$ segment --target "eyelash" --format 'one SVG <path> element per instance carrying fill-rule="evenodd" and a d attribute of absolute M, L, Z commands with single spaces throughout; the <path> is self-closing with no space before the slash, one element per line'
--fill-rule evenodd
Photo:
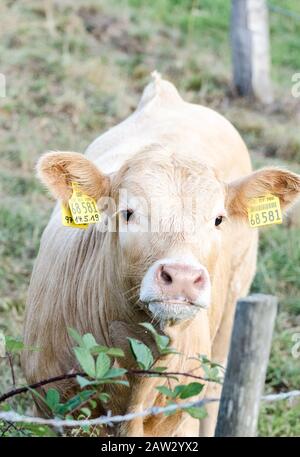
<path fill-rule="evenodd" d="M 218 227 L 221 225 L 224 220 L 224 216 L 218 216 L 215 220 L 215 226 Z"/>
<path fill-rule="evenodd" d="M 129 221 L 134 213 L 134 211 L 130 209 L 125 209 L 127 210 L 121 210 L 120 213 L 122 217 L 125 222 L 126 223 L 127 223 L 128 225 Z"/>

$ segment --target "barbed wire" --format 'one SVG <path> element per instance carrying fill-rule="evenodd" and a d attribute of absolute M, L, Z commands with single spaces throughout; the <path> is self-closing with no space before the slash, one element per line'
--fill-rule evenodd
<path fill-rule="evenodd" d="M 139 417 L 152 416 L 164 413 L 168 413 L 193 407 L 202 407 L 209 403 L 219 401 L 219 398 L 209 398 L 192 402 L 171 404 L 165 407 L 151 407 L 139 412 L 122 415 L 112 416 L 108 412 L 107 416 L 100 416 L 99 418 L 78 420 L 48 419 L 37 417 L 23 416 L 13 411 L 5 412 L 0 412 L 0 419 L 14 423 L 16 422 L 31 423 L 43 425 L 49 425 L 57 427 L 76 427 L 102 425 L 111 425 L 114 423 L 127 422 Z"/>
<path fill-rule="evenodd" d="M 286 16 L 294 19 L 298 21 L 300 21 L 300 14 L 297 13 L 291 10 L 275 5 L 271 3 L 267 2 L 267 5 L 270 11 Z"/>
<path fill-rule="evenodd" d="M 280 393 L 278 394 L 271 394 L 264 396 L 261 397 L 261 400 L 265 402 L 271 402 L 285 400 L 293 398 L 300 397 L 300 390 L 295 390 L 293 391 Z"/>
<path fill-rule="evenodd" d="M 13 423 L 27 423 L 44 425 L 48 425 L 56 427 L 77 427 L 103 425 L 111 426 L 115 423 L 127 422 L 139 417 L 154 416 L 164 413 L 168 413 L 194 407 L 202 407 L 210 403 L 220 401 L 220 398 L 206 398 L 208 399 L 198 400 L 193 402 L 172 404 L 165 407 L 151 407 L 139 412 L 120 415 L 112 416 L 110 412 L 105 416 L 101 416 L 93 419 L 74 420 L 66 419 L 49 419 L 38 417 L 33 417 L 20 414 L 14 411 L 4 412 L 0 412 L 0 420 Z M 260 397 L 263 402 L 271 402 L 285 400 L 292 398 L 300 397 L 300 390 L 293 391 L 276 394 L 271 394 Z"/>

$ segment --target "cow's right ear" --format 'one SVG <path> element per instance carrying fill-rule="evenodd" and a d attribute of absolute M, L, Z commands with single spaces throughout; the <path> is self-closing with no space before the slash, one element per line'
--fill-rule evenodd
<path fill-rule="evenodd" d="M 72 152 L 58 152 L 49 152 L 43 155 L 39 160 L 37 164 L 37 175 L 42 182 L 50 191 L 54 197 L 66 203 L 72 195 L 72 182 L 76 182 L 84 193 L 93 198 L 97 201 L 100 198 L 109 194 L 110 182 L 109 177 L 105 175 L 88 159 L 83 154 Z"/>

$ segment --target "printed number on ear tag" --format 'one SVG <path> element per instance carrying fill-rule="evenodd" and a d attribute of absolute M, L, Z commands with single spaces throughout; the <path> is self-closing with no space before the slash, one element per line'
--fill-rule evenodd
<path fill-rule="evenodd" d="M 282 214 L 281 209 L 280 202 L 279 198 L 271 194 L 261 197 L 249 199 L 248 214 L 249 225 L 253 228 L 275 224 L 282 224 Z"/>
<path fill-rule="evenodd" d="M 72 184 L 73 192 L 71 197 L 69 200 L 69 206 L 73 220 L 76 225 L 85 224 L 89 224 L 96 223 L 100 221 L 100 214 L 95 201 L 93 198 L 83 193 L 79 188 L 78 184 L 73 182 Z"/>
<path fill-rule="evenodd" d="M 69 206 L 62 203 L 61 206 L 62 224 L 67 227 L 79 228 L 84 229 L 88 228 L 88 224 L 75 224 L 70 210 Z"/>

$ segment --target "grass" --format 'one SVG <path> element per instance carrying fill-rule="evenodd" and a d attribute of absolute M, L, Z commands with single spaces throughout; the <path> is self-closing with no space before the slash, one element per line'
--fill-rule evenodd
<path fill-rule="evenodd" d="M 11 335 L 21 334 L 23 311 L 30 274 L 38 248 L 40 236 L 51 211 L 52 203 L 34 177 L 34 165 L 39 155 L 47 149 L 59 149 L 83 151 L 96 136 L 125 117 L 133 110 L 151 71 L 157 69 L 174 82 L 187 100 L 207 105 L 221 112 L 236 125 L 250 148 L 256 167 L 279 163 L 297 171 L 300 163 L 299 106 L 290 91 L 291 75 L 300 69 L 299 22 L 274 12 L 270 13 L 274 89 L 277 101 L 269 108 L 246 100 L 237 99 L 232 96 L 230 66 L 230 50 L 228 40 L 229 1 L 217 0 L 164 0 L 153 2 L 144 0 L 104 1 L 94 0 L 71 2 L 67 0 L 60 2 L 30 0 L 19 2 L 4 0 L 0 7 L 2 22 L 0 34 L 1 73 L 7 76 L 7 98 L 0 98 L 0 257 L 0 329 Z M 300 331 L 300 235 L 298 229 L 280 226 L 262 231 L 257 273 L 252 290 L 275 294 L 281 299 L 265 391 L 272 392 L 299 389 L 300 381 L 299 362 L 292 357 L 293 334 Z M 285 402 L 262 407 L 259 429 L 263 436 L 299 436 L 299 407 Z M 0 360 L 0 391 L 7 389 L 11 383 L 5 363 Z M 275 0 L 271 3 L 300 13 L 298 0 L 281 1 Z M 12 406 L 22 408 L 24 400 Z M 20 369 L 17 376 L 22 380 Z"/>

